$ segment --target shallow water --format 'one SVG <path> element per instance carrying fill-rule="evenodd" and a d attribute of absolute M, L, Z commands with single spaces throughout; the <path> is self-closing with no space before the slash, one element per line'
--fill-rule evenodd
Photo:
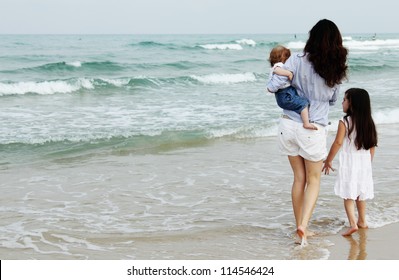
<path fill-rule="evenodd" d="M 151 154 L 129 154 L 115 155 L 111 150 L 92 154 L 84 160 L 66 157 L 2 170 L 1 227 L 1 244 L 0 255 L 6 259 L 237 259 L 327 259 L 331 244 L 326 236 L 337 232 L 346 226 L 346 218 L 341 199 L 333 194 L 334 176 L 323 176 L 320 196 L 310 227 L 317 235 L 309 240 L 310 245 L 300 250 L 294 243 L 295 231 L 290 198 L 290 171 L 287 160 L 276 152 L 274 138 L 243 141 L 212 141 L 201 146 L 178 149 Z M 398 145 L 383 137 L 374 162 L 376 197 L 368 205 L 368 218 L 370 227 L 378 227 L 397 221 L 398 213 L 397 192 L 398 178 L 387 174 L 395 174 L 398 168 L 396 161 Z"/>

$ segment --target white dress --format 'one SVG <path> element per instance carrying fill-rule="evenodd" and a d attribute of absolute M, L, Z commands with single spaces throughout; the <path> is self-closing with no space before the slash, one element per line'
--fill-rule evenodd
<path fill-rule="evenodd" d="M 335 194 L 344 199 L 351 199 L 356 200 L 359 196 L 359 200 L 373 199 L 374 195 L 374 188 L 372 174 L 372 167 L 370 150 L 361 149 L 357 150 L 354 141 L 356 134 L 355 128 L 351 134 L 351 141 L 348 137 L 348 128 L 344 119 L 342 119 L 343 123 L 345 124 L 346 132 L 341 151 L 339 155 L 339 163 L 338 174 L 334 185 Z M 350 116 L 347 120 L 351 121 Z"/>

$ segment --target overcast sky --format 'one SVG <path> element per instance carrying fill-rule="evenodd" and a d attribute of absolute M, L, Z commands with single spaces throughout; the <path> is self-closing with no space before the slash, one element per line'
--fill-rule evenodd
<path fill-rule="evenodd" d="M 230 34 L 283 33 L 308 33 L 309 29 L 320 19 L 325 18 L 333 20 L 338 26 L 343 34 L 356 33 L 399 33 L 399 2 L 394 0 L 255 0 L 0 0 L 0 34 L 199 34 L 219 34 L 226 33 Z"/>

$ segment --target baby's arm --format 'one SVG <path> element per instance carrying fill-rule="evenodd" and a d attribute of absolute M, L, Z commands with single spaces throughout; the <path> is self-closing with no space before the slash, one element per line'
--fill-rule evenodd
<path fill-rule="evenodd" d="M 289 78 L 289 80 L 292 80 L 293 78 L 293 73 L 290 71 L 282 68 L 278 66 L 274 68 L 273 73 L 281 76 L 285 76 Z"/>

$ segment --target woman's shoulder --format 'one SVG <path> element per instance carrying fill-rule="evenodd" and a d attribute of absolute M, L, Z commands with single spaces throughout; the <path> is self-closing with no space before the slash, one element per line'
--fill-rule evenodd
<path fill-rule="evenodd" d="M 291 70 L 296 68 L 299 63 L 300 57 L 301 57 L 301 53 L 292 53 L 290 57 L 288 59 L 284 64 L 286 68 L 286 69 Z"/>
<path fill-rule="evenodd" d="M 301 63 L 308 62 L 307 55 L 306 53 L 300 52 L 295 52 L 294 54 L 293 52 L 285 64 L 287 64 L 288 61 L 291 61 L 291 63 L 296 64 Z"/>
<path fill-rule="evenodd" d="M 293 52 L 291 56 L 292 57 L 296 59 L 302 59 L 307 57 L 307 53 L 301 52 Z"/>

